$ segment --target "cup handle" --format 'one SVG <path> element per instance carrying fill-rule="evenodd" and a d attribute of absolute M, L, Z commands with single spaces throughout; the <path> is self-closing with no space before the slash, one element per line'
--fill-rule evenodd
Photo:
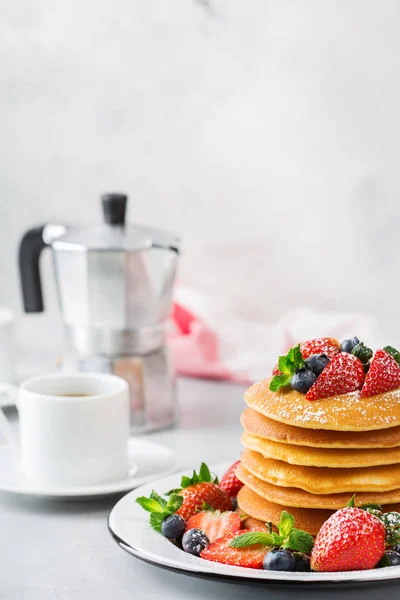
<path fill-rule="evenodd" d="M 16 445 L 16 439 L 9 422 L 3 411 L 0 406 L 0 432 L 6 440 L 7 445 L 15 447 Z M 18 388 L 11 384 L 0 384 L 0 394 L 4 394 L 10 397 L 15 397 L 16 402 Z"/>

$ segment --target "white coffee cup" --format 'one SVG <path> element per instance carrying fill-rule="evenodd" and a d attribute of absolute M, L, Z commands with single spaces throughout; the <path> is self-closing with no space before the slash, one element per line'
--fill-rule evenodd
<path fill-rule="evenodd" d="M 5 401 L 0 401 L 0 405 L 13 403 L 17 390 L 14 384 L 15 380 L 14 365 L 14 317 L 11 310 L 4 307 L 0 307 L 0 394 L 6 397 Z"/>
<path fill-rule="evenodd" d="M 17 399 L 19 418 L 21 461 L 24 474 L 29 481 L 39 485 L 66 487 L 95 485 L 109 483 L 120 480 L 127 476 L 129 470 L 127 445 L 129 436 L 129 401 L 128 386 L 125 380 L 113 375 L 90 373 L 75 373 L 67 374 L 57 373 L 29 379 L 20 386 Z"/>

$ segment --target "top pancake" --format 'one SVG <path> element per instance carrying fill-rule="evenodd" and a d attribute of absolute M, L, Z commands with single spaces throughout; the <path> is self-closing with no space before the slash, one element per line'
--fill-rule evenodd
<path fill-rule="evenodd" d="M 341 431 L 363 431 L 378 430 L 400 426 L 400 389 L 366 398 L 361 398 L 358 391 L 313 401 L 307 401 L 305 395 L 293 390 L 281 390 L 275 393 L 269 390 L 270 379 L 266 379 L 251 386 L 245 393 L 244 398 L 249 407 L 271 419 L 301 428 Z"/>

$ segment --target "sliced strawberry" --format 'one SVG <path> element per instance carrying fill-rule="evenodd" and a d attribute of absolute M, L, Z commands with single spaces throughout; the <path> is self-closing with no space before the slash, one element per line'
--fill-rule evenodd
<path fill-rule="evenodd" d="M 221 512 L 219 511 L 202 511 L 189 518 L 186 525 L 186 530 L 194 528 L 202 530 L 207 536 L 210 542 L 213 542 L 217 539 L 231 533 L 234 533 L 240 530 L 241 526 L 241 519 L 238 513 L 230 511 Z"/>
<path fill-rule="evenodd" d="M 352 354 L 340 352 L 336 354 L 324 369 L 315 382 L 306 394 L 306 399 L 311 401 L 340 394 L 342 394 L 357 390 L 361 388 L 365 377 L 363 365 L 359 359 Z"/>
<path fill-rule="evenodd" d="M 177 512 L 180 515 L 187 521 L 191 516 L 203 510 L 203 505 L 206 504 L 215 510 L 228 511 L 232 509 L 232 501 L 225 491 L 220 489 L 219 486 L 211 482 L 202 482 L 186 487 L 178 493 L 183 496 L 183 503 Z"/>
<path fill-rule="evenodd" d="M 326 354 L 329 358 L 333 358 L 340 350 L 340 344 L 336 339 L 327 337 L 321 337 L 301 343 L 300 348 L 303 358 L 305 359 L 314 354 Z"/>
<path fill-rule="evenodd" d="M 377 350 L 371 361 L 370 367 L 360 394 L 363 397 L 367 397 L 393 390 L 400 386 L 400 367 L 394 358 L 389 353 L 384 350 Z"/>
<path fill-rule="evenodd" d="M 215 541 L 202 551 L 200 556 L 204 559 L 234 566 L 238 566 L 256 569 L 261 569 L 263 566 L 263 559 L 269 549 L 264 546 L 259 545 L 243 548 L 234 548 L 230 546 L 230 542 L 237 536 L 249 532 L 243 529 L 243 531 L 229 534 Z"/>
<path fill-rule="evenodd" d="M 236 476 L 235 472 L 237 467 L 240 463 L 240 459 L 232 465 L 222 477 L 219 485 L 221 489 L 222 489 L 231 497 L 236 497 L 239 491 L 244 485 Z"/>

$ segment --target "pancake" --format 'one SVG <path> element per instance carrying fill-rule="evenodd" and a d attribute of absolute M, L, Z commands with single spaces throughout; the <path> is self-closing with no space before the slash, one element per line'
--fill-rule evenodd
<path fill-rule="evenodd" d="M 246 431 L 242 435 L 242 443 L 245 448 L 258 452 L 264 457 L 282 461 L 290 464 L 303 466 L 337 468 L 345 468 L 349 469 L 366 467 L 388 465 L 400 463 L 400 448 L 367 449 L 363 450 L 351 449 L 317 449 L 286 444 L 276 442 L 257 437 Z"/>
<path fill-rule="evenodd" d="M 318 448 L 390 448 L 400 446 L 400 426 L 379 430 L 354 432 L 350 431 L 331 431 L 319 429 L 308 429 L 294 426 L 273 420 L 250 408 L 246 408 L 241 416 L 241 423 L 246 430 L 259 437 L 282 443 Z"/>
<path fill-rule="evenodd" d="M 258 495 L 245 485 L 240 491 L 237 498 L 240 512 L 250 515 L 250 518 L 244 521 L 244 526 L 247 527 L 247 522 L 254 528 L 258 528 L 266 522 L 272 522 L 276 527 L 279 522 L 282 510 L 285 510 L 295 517 L 295 527 L 316 536 L 323 523 L 331 516 L 334 511 L 325 509 L 312 509 L 291 507 L 270 502 Z M 400 511 L 400 504 L 391 504 L 384 507 L 384 511 Z"/>
<path fill-rule="evenodd" d="M 400 389 L 380 394 L 367 398 L 361 398 L 358 391 L 313 401 L 307 401 L 305 395 L 292 389 L 273 393 L 269 389 L 270 378 L 251 386 L 245 393 L 245 401 L 250 407 L 271 419 L 299 427 L 305 428 L 341 431 L 367 431 L 384 429 L 400 425 Z"/>
<path fill-rule="evenodd" d="M 365 492 L 382 492 L 399 489 L 400 485 L 400 464 L 396 465 L 348 469 L 344 468 L 335 469 L 323 467 L 308 467 L 296 465 L 291 465 L 282 461 L 263 457 L 260 453 L 245 449 L 241 459 L 242 465 L 251 473 L 260 479 L 275 486 L 299 488 L 313 494 L 323 494 Z"/>
<path fill-rule="evenodd" d="M 292 507 L 319 509 L 328 509 L 337 510 L 346 506 L 352 494 L 350 493 L 340 493 L 319 495 L 313 494 L 298 488 L 276 486 L 259 479 L 250 473 L 243 465 L 239 465 L 236 470 L 236 474 L 239 480 L 261 497 L 271 502 L 285 506 Z M 365 504 L 376 503 L 382 505 L 400 503 L 400 489 L 384 492 L 364 492 L 356 493 L 355 500 L 355 506 L 361 506 Z"/>
<path fill-rule="evenodd" d="M 335 512 L 331 510 L 315 509 L 308 509 L 283 506 L 266 500 L 259 496 L 245 485 L 239 492 L 237 498 L 240 512 L 250 515 L 254 520 L 250 522 L 255 529 L 257 522 L 263 523 L 272 522 L 276 527 L 280 520 L 280 515 L 283 510 L 287 510 L 295 519 L 295 527 L 308 532 L 313 535 L 316 535 L 324 522 Z M 246 520 L 243 525 L 246 527 Z"/>

